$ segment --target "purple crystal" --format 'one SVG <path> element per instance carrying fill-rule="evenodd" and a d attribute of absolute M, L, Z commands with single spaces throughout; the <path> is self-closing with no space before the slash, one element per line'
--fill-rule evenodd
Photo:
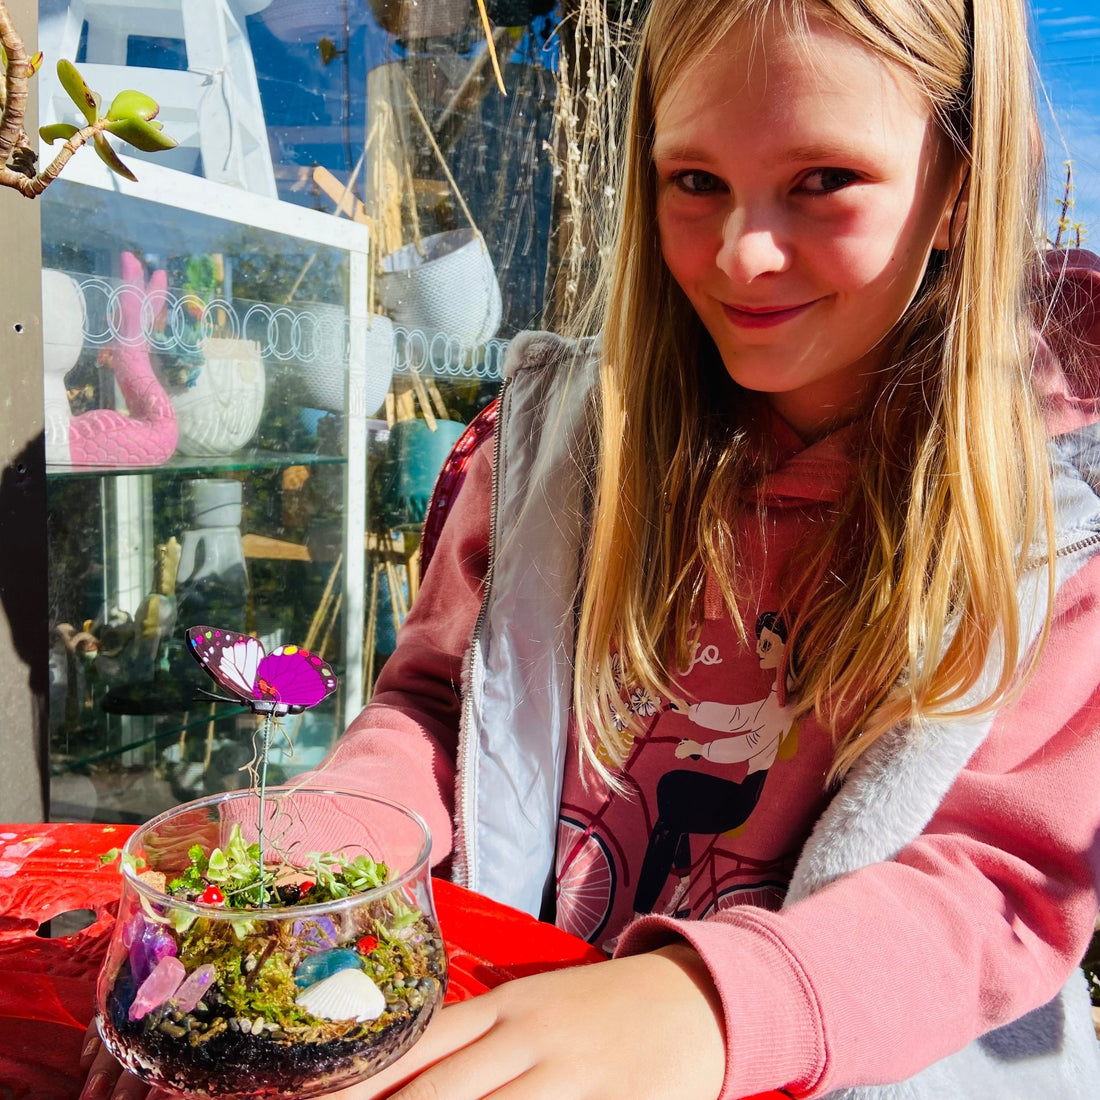
<path fill-rule="evenodd" d="M 173 996 L 179 988 L 185 977 L 185 967 L 173 954 L 159 960 L 148 976 L 138 988 L 129 1010 L 129 1018 L 133 1021 L 139 1020 Z"/>
<path fill-rule="evenodd" d="M 128 949 L 132 946 L 135 940 L 139 938 L 145 928 L 147 923 L 141 911 L 139 909 L 123 927 L 122 940 L 123 946 Z"/>
<path fill-rule="evenodd" d="M 136 982 L 140 984 L 150 975 L 157 963 L 166 958 L 177 954 L 178 950 L 176 942 L 171 933 L 162 926 L 146 922 L 129 947 L 129 956 L 132 973 Z"/>
<path fill-rule="evenodd" d="M 307 952 L 327 950 L 336 946 L 337 934 L 335 926 L 331 919 L 325 916 L 298 919 L 294 922 L 293 933 L 298 938 L 303 949 Z"/>
<path fill-rule="evenodd" d="M 207 963 L 200 966 L 187 976 L 172 997 L 176 1007 L 181 1013 L 189 1013 L 195 1009 L 211 984 L 215 976 L 215 967 L 211 964 Z"/>

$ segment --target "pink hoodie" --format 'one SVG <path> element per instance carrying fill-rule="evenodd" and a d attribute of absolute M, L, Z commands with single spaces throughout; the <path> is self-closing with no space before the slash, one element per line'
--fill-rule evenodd
<path fill-rule="evenodd" d="M 728 1059 L 724 1100 L 785 1086 L 798 1096 L 817 1097 L 844 1086 L 903 1080 L 983 1034 L 1049 1001 L 1065 983 L 1088 943 L 1096 921 L 1100 838 L 1100 556 L 1094 556 L 1057 594 L 1051 637 L 1022 696 L 997 714 L 992 730 L 951 787 L 923 834 L 889 860 L 874 863 L 775 913 L 746 905 L 723 910 L 705 920 L 639 919 L 621 937 L 617 953 L 641 952 L 678 935 L 693 943 L 708 965 L 725 1009 Z M 325 781 L 400 797 L 425 814 L 434 838 L 433 859 L 443 861 L 451 849 L 462 662 L 478 612 L 488 556 L 491 447 L 482 446 L 472 459 L 465 484 L 447 520 L 431 567 L 369 706 L 354 722 L 323 768 Z M 1046 399 L 1053 434 L 1097 420 L 1100 409 L 1099 354 L 1072 372 L 1059 370 L 1054 355 L 1043 355 L 1037 387 Z M 1100 352 L 1100 278 L 1095 258 L 1080 254 L 1059 308 Z M 772 492 L 819 495 L 822 479 L 837 474 L 827 446 L 817 445 L 791 457 L 770 479 Z M 1053 339 L 1053 352 L 1065 359 L 1065 346 Z"/>

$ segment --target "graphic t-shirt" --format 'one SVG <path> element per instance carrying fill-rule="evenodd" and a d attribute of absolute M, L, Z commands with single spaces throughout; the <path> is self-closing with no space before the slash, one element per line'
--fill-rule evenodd
<path fill-rule="evenodd" d="M 678 670 L 676 687 L 681 703 L 653 696 L 631 680 L 628 668 L 617 669 L 620 693 L 609 717 L 621 740 L 623 794 L 613 792 L 589 771 L 588 790 L 581 779 L 575 730 L 566 766 L 556 860 L 558 925 L 607 949 L 632 917 L 652 912 L 696 919 L 735 903 L 779 908 L 799 851 L 828 800 L 826 777 L 834 753 L 831 738 L 812 718 L 795 719 L 779 683 L 788 628 L 780 615 L 792 552 L 818 533 L 842 490 L 848 469 L 842 432 L 820 445 L 803 449 L 793 438 L 765 482 L 766 510 L 763 526 L 752 507 L 740 530 L 739 565 L 756 604 L 739 608 L 750 637 L 742 642 L 713 581 L 708 582 L 705 618 L 688 667 Z"/>

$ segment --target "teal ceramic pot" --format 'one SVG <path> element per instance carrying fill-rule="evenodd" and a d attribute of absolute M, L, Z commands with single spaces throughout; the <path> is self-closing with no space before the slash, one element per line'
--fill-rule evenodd
<path fill-rule="evenodd" d="M 385 521 L 395 526 L 421 524 L 424 520 L 431 494 L 441 467 L 467 425 L 461 422 L 437 419 L 434 432 L 424 420 L 397 421 L 390 430 L 387 460 L 383 480 L 380 508 Z"/>

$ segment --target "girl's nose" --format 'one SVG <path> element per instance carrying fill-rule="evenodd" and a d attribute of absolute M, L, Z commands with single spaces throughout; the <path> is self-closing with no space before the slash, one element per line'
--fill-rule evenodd
<path fill-rule="evenodd" d="M 743 208 L 731 211 L 725 220 L 716 260 L 717 266 L 735 283 L 748 283 L 763 275 L 783 271 L 789 259 L 778 222 L 774 219 L 750 213 Z"/>

